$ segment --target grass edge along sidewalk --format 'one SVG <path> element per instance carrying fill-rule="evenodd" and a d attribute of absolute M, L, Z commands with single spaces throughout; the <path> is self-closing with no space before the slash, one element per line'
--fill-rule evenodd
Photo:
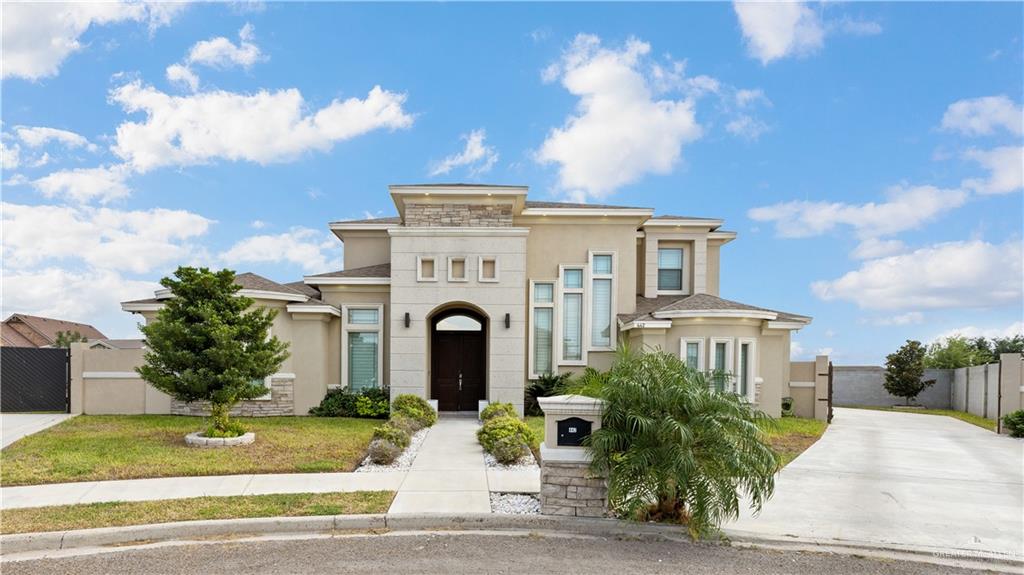
<path fill-rule="evenodd" d="M 944 416 L 954 418 L 987 430 L 995 433 L 997 425 L 996 420 L 986 418 L 969 413 L 954 410 L 896 406 L 886 407 L 847 405 L 843 408 L 883 411 L 891 411 L 905 413 Z"/>

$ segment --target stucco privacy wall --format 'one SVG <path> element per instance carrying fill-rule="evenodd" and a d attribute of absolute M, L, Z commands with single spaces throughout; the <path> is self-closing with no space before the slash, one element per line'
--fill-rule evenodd
<path fill-rule="evenodd" d="M 884 389 L 885 369 L 879 366 L 834 366 L 833 377 L 833 404 L 839 406 L 865 406 L 888 407 L 905 403 L 905 399 L 891 395 Z M 941 409 L 958 409 L 952 405 L 951 387 L 953 380 L 953 370 L 926 369 L 923 380 L 935 379 L 936 383 L 922 391 L 916 399 L 915 403 L 928 408 Z"/>
<path fill-rule="evenodd" d="M 1000 355 L 1000 370 L 999 385 L 1001 400 L 999 408 L 999 415 L 1002 416 L 1020 409 L 1024 408 L 1024 356 L 1016 353 L 1009 353 Z M 999 429 L 1001 433 L 1005 433 L 1000 420 Z"/>
<path fill-rule="evenodd" d="M 91 349 L 80 343 L 71 345 L 71 406 L 71 413 L 102 414 L 167 414 L 171 412 L 171 398 L 142 380 L 135 371 L 135 367 L 142 365 L 145 349 L 109 349 L 101 348 Z"/>
<path fill-rule="evenodd" d="M 815 396 L 815 361 L 810 361 L 790 362 L 790 380 L 784 387 L 784 396 L 793 397 L 793 409 L 795 417 L 814 418 Z"/>
<path fill-rule="evenodd" d="M 478 310 L 488 317 L 487 400 L 513 403 L 521 413 L 523 408 L 526 358 L 526 258 L 528 229 L 522 228 L 397 228 L 391 230 L 391 299 L 389 364 L 392 397 L 407 392 L 426 398 L 430 397 L 430 369 L 429 358 L 430 320 L 434 312 L 453 306 L 467 306 Z M 494 256 L 497 261 L 499 282 L 479 283 L 478 278 L 479 256 Z M 466 256 L 466 282 L 447 282 L 447 256 Z M 422 282 L 417 280 L 417 256 L 435 257 L 436 281 Z M 410 327 L 404 327 L 405 313 L 410 315 Z M 510 316 L 510 327 L 505 328 L 505 314 Z"/>

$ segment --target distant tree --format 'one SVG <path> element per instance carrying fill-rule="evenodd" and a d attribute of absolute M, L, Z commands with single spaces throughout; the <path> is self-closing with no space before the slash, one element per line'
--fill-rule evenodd
<path fill-rule="evenodd" d="M 907 405 L 923 390 L 935 383 L 935 380 L 923 380 L 925 366 L 924 362 L 926 351 L 920 342 L 912 340 L 908 340 L 897 352 L 887 355 L 884 387 L 892 395 L 906 398 Z"/>
<path fill-rule="evenodd" d="M 55 343 L 55 347 L 62 348 L 69 348 L 72 343 L 79 342 L 88 342 L 87 338 L 83 336 L 77 331 L 58 331 L 56 334 Z"/>
<path fill-rule="evenodd" d="M 1024 334 L 1018 334 L 1011 337 L 997 338 L 993 339 L 993 356 L 997 361 L 1000 354 L 1005 353 L 1024 353 Z"/>
<path fill-rule="evenodd" d="M 924 366 L 928 368 L 951 369 L 980 365 L 990 362 L 993 356 L 988 343 L 984 338 L 978 338 L 971 340 L 961 336 L 953 336 L 933 342 L 928 348 L 924 360 Z"/>
<path fill-rule="evenodd" d="M 158 389 L 181 401 L 205 400 L 210 403 L 212 426 L 207 432 L 224 437 L 239 435 L 244 432 L 239 425 L 229 422 L 229 410 L 237 401 L 259 397 L 267 392 L 261 381 L 274 373 L 288 356 L 287 344 L 267 334 L 277 311 L 252 307 L 254 300 L 238 295 L 239 286 L 234 284 L 234 272 L 230 270 L 212 272 L 206 268 L 179 267 L 172 278 L 163 278 L 160 283 L 171 291 L 173 297 L 168 299 L 154 321 L 140 327 L 146 339 L 145 365 L 136 369 L 142 378 Z"/>

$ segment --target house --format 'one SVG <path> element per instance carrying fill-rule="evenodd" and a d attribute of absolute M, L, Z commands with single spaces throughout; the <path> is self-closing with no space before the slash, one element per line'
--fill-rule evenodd
<path fill-rule="evenodd" d="M 773 415 L 779 415 L 781 396 L 789 384 L 790 334 L 811 322 L 811 318 L 720 298 L 720 252 L 737 234 L 722 230 L 722 219 L 658 215 L 650 208 L 534 201 L 527 200 L 527 187 L 459 184 L 391 185 L 397 217 L 332 222 L 328 226 L 344 245 L 344 270 L 308 275 L 300 281 L 281 284 L 248 272 L 235 277 L 242 293 L 263 306 L 279 310 L 271 331 L 291 345 L 291 356 L 267 383 L 271 393 L 264 399 L 282 412 L 304 414 L 335 386 L 355 390 L 388 385 L 392 395 L 410 393 L 436 400 L 441 411 L 476 410 L 481 400 L 510 402 L 522 409 L 526 384 L 544 373 L 609 368 L 619 343 L 668 350 L 697 369 L 727 372 L 735 376 L 721 383 Z M 122 303 L 122 308 L 151 320 L 169 294 L 164 289 L 151 299 Z M 174 413 L 188 413 L 186 406 L 171 406 Z"/>
<path fill-rule="evenodd" d="M 0 346 L 9 347 L 52 347 L 56 345 L 58 333 L 63 332 L 71 334 L 78 333 L 88 341 L 106 339 L 105 335 L 91 325 L 76 322 L 17 313 L 13 313 L 0 324 Z"/>

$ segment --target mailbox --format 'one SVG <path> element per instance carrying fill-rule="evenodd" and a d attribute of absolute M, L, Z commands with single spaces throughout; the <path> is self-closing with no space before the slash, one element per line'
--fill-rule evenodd
<path fill-rule="evenodd" d="M 592 422 L 576 417 L 571 417 L 566 419 L 557 421 L 557 446 L 582 446 L 584 438 L 591 434 Z"/>

